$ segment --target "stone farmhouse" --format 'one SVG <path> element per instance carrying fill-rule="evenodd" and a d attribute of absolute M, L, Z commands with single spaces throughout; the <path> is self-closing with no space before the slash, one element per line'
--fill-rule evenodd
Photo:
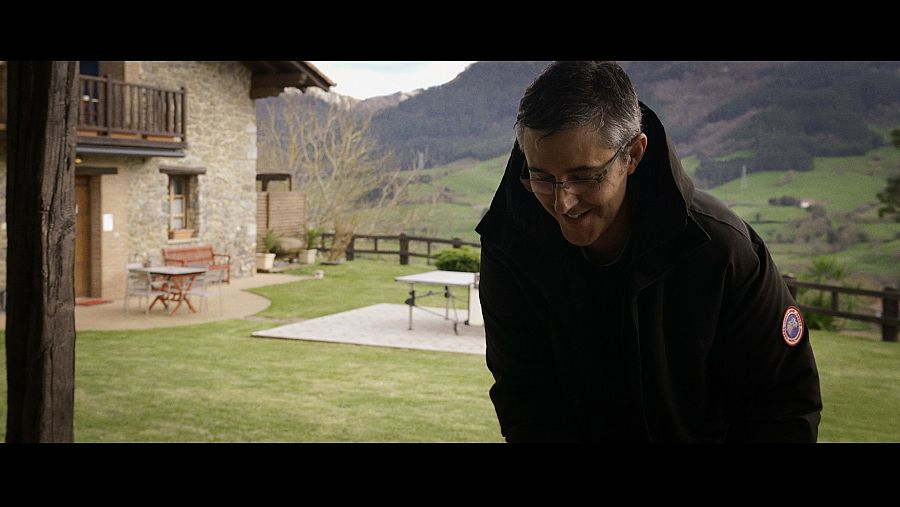
<path fill-rule="evenodd" d="M 76 297 L 118 298 L 124 291 L 127 262 L 163 263 L 162 248 L 182 244 L 212 244 L 216 252 L 231 255 L 231 277 L 254 275 L 257 243 L 261 234 L 257 226 L 257 136 L 255 99 L 278 95 L 287 87 L 328 89 L 336 84 L 307 61 L 210 62 L 202 61 L 81 61 L 79 81 L 80 101 L 75 178 L 76 223 L 75 284 Z M 6 225 L 7 162 L 6 125 L 6 64 L 0 61 L 0 255 L 0 287 L 6 287 L 7 234 Z"/>

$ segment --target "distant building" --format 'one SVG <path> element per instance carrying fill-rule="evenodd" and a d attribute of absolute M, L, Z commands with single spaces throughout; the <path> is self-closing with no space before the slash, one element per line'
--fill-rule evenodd
<path fill-rule="evenodd" d="M 79 109 L 75 191 L 77 230 L 75 261 L 76 297 L 119 298 L 124 290 L 126 263 L 134 261 L 161 263 L 161 249 L 174 244 L 191 243 L 213 244 L 215 251 L 232 255 L 232 277 L 254 274 L 256 244 L 262 232 L 257 229 L 256 157 L 257 153 L 255 99 L 281 94 L 285 87 L 328 89 L 335 84 L 307 61 L 203 62 L 98 61 L 80 62 L 79 93 L 82 97 Z M 6 285 L 6 89 L 7 62 L 0 62 L 0 259 L 0 287 Z"/>

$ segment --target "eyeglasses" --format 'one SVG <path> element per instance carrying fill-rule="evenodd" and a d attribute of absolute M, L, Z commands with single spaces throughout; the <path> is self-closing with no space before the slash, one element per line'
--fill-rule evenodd
<path fill-rule="evenodd" d="M 527 191 L 537 194 L 546 195 L 554 194 L 557 185 L 567 192 L 574 195 L 580 195 L 595 191 L 599 188 L 599 185 L 607 175 L 610 169 L 611 165 L 618 157 L 624 148 L 632 144 L 637 137 L 636 135 L 631 141 L 627 142 L 620 147 L 609 161 L 604 164 L 595 176 L 588 178 L 575 178 L 562 181 L 556 181 L 552 179 L 536 179 L 530 178 L 527 174 L 529 170 L 527 165 L 527 161 L 523 163 L 520 180 Z"/>

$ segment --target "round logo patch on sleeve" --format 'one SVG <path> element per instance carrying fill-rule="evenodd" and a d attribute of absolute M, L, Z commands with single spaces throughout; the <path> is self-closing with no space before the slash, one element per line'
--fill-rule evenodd
<path fill-rule="evenodd" d="M 802 317 L 798 308 L 790 305 L 785 312 L 782 323 L 782 335 L 785 342 L 790 346 L 795 346 L 802 339 L 804 323 Z"/>

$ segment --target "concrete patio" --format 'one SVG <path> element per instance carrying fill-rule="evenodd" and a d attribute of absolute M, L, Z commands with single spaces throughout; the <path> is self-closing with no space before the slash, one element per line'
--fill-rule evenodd
<path fill-rule="evenodd" d="M 124 301 L 121 297 L 110 302 L 91 306 L 75 305 L 75 319 L 76 331 L 91 330 L 117 330 L 144 329 L 191 325 L 224 320 L 247 318 L 265 309 L 271 304 L 269 299 L 247 292 L 247 289 L 308 279 L 313 277 L 281 274 L 259 273 L 254 276 L 235 279 L 222 287 L 221 308 L 220 313 L 218 288 L 213 285 L 208 302 L 208 311 L 193 313 L 184 305 L 172 316 L 158 302 L 146 317 L 143 300 L 139 308 L 137 298 L 132 298 L 129 303 L 128 313 L 124 309 Z M 0 326 L 5 327 L 7 315 L 0 312 Z M 196 299 L 193 304 L 199 309 L 200 300 Z"/>
<path fill-rule="evenodd" d="M 408 330 L 409 308 L 406 304 L 378 304 L 366 307 L 308 320 L 253 333 L 257 337 L 318 341 L 411 349 L 478 354 L 485 355 L 485 340 L 484 327 L 465 325 L 461 323 L 457 326 L 458 334 L 454 334 L 452 321 L 446 320 L 441 316 L 414 309 L 413 320 L 413 330 Z M 427 308 L 434 313 L 443 314 L 443 308 Z M 464 319 L 466 311 L 462 310 L 459 316 Z"/>

